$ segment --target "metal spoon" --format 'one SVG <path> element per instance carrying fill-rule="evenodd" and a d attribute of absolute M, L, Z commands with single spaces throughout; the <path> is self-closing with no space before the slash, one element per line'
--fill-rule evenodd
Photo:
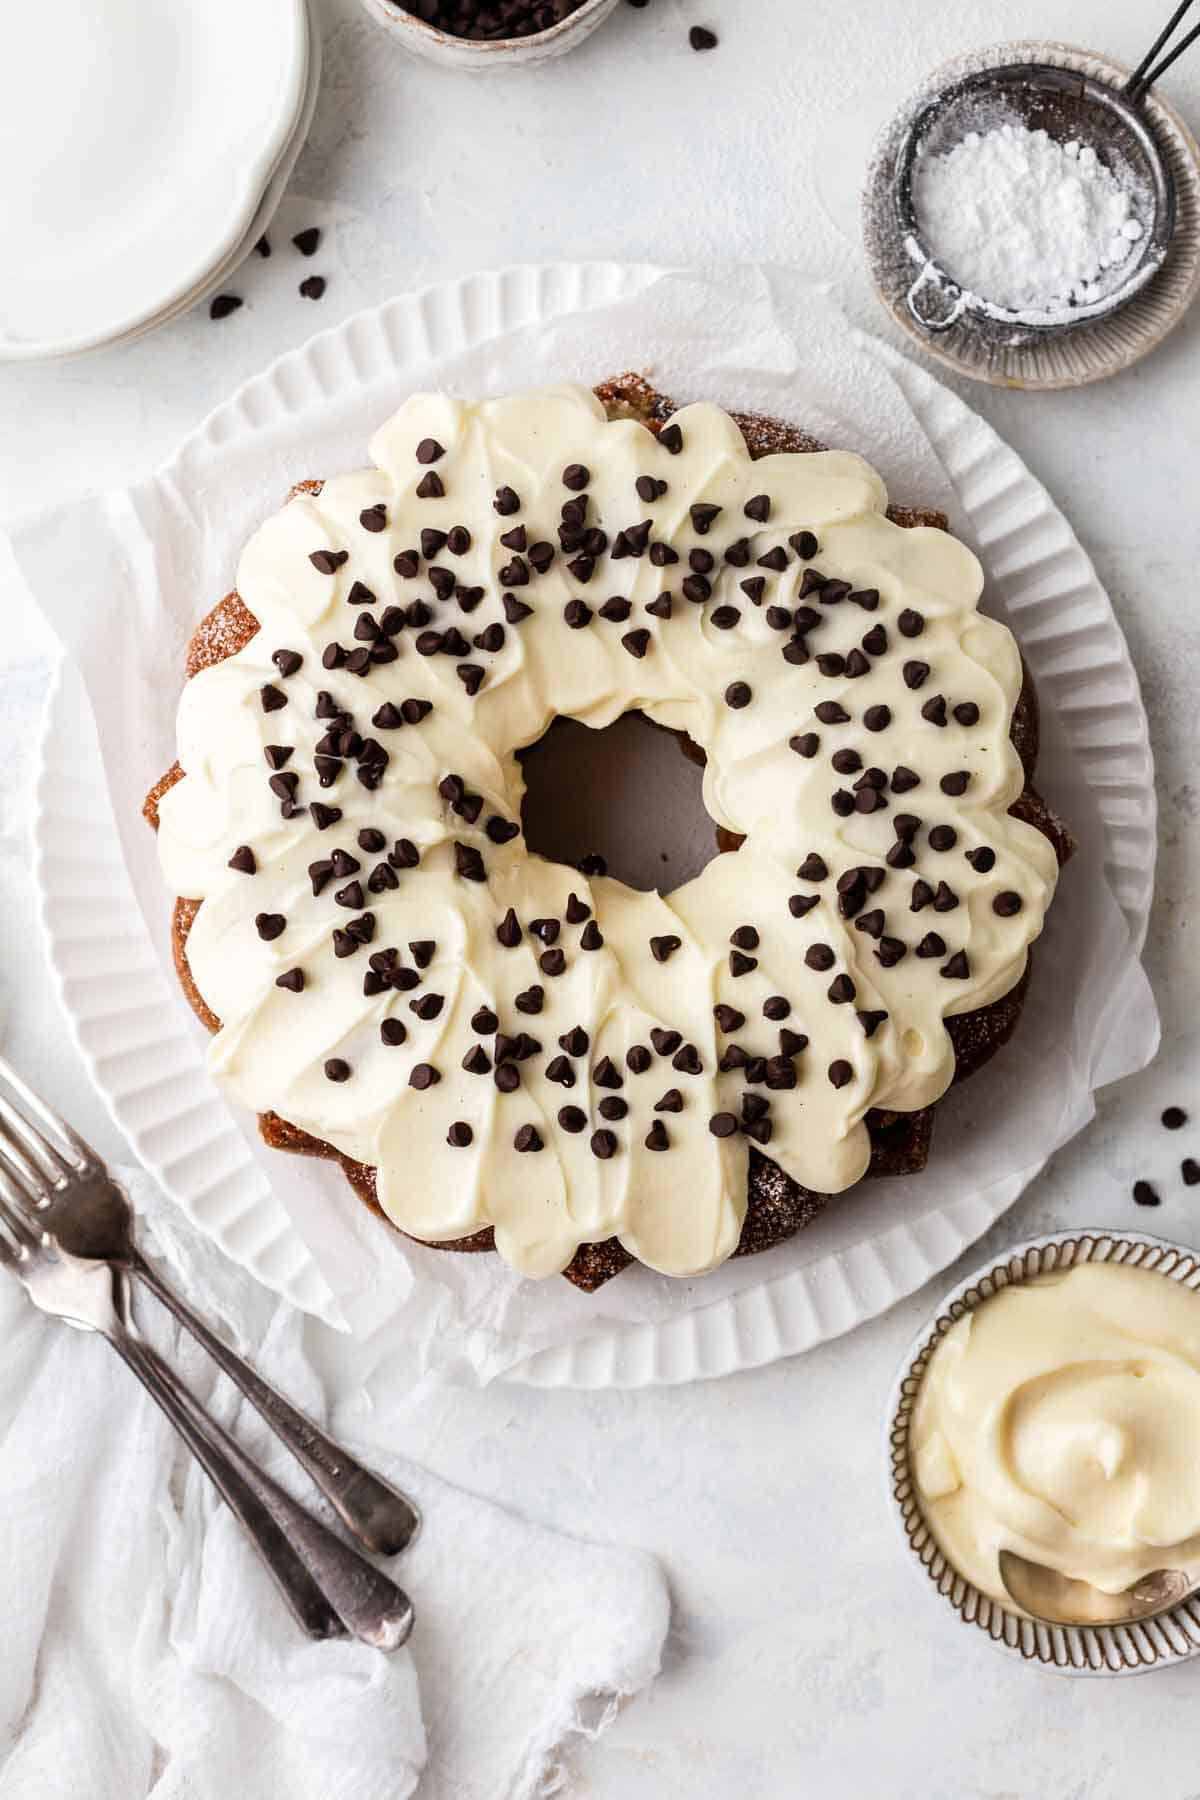
<path fill-rule="evenodd" d="M 997 1556 L 1001 1581 L 1011 1598 L 1027 1613 L 1045 1623 L 1063 1625 L 1126 1624 L 1149 1619 L 1179 1604 L 1198 1587 L 1196 1579 L 1180 1569 L 1154 1570 L 1121 1592 L 1110 1595 L 1082 1579 L 1072 1579 L 1003 1548 Z"/>

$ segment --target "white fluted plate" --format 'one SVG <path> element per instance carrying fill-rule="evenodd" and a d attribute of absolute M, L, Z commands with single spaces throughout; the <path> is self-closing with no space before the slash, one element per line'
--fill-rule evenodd
<path fill-rule="evenodd" d="M 49 958 L 76 1045 L 109 1109 L 141 1160 L 202 1230 L 268 1286 L 333 1323 L 339 1318 L 328 1286 L 208 1077 L 198 1034 L 156 957 L 122 860 L 89 708 L 74 667 L 64 665 L 47 702 L 35 825 L 36 873 Z M 1125 641 L 1095 572 L 1063 516 L 1016 455 L 964 404 L 917 367 L 898 364 L 897 376 L 971 519 L 976 545 L 1003 598 L 1049 713 L 1073 750 L 1102 829 L 1105 873 L 1138 949 L 1145 936 L 1156 848 L 1153 774 L 1146 721 Z M 710 1377 L 771 1361 L 839 1335 L 883 1311 L 950 1263 L 1013 1203 L 1037 1167 L 980 1185 L 964 1182 L 952 1202 L 905 1218 L 903 1207 L 842 1206 L 805 1237 L 745 1268 L 752 1285 L 706 1303 L 699 1283 L 690 1310 L 651 1323 L 621 1324 L 534 1354 L 509 1371 L 506 1378 L 548 1387 L 637 1387 Z M 635 296 L 661 273 L 647 266 L 599 263 L 517 268 L 480 274 L 393 299 L 317 336 L 244 386 L 184 443 L 171 466 L 178 477 L 218 447 L 244 447 L 314 405 L 389 376 L 400 392 L 408 373 L 430 359 L 471 349 L 502 333 Z"/>

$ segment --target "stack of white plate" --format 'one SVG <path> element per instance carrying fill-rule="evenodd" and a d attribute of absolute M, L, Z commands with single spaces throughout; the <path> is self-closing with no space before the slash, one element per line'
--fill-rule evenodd
<path fill-rule="evenodd" d="M 253 247 L 275 211 L 311 121 L 319 78 L 321 46 L 306 0 L 90 0 L 65 7 L 34 2 L 9 9 L 5 27 L 8 79 L 0 115 L 0 166 L 5 170 L 0 298 L 0 362 L 67 356 L 134 338 L 212 296 Z"/>

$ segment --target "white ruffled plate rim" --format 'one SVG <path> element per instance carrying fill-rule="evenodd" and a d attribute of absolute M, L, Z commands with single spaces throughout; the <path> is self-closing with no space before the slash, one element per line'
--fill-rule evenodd
<path fill-rule="evenodd" d="M 64 661 L 48 695 L 39 762 L 34 829 L 35 873 L 48 958 L 73 1041 L 109 1111 L 141 1160 L 201 1230 L 266 1285 L 333 1325 L 342 1322 L 327 1283 L 259 1169 L 197 1056 L 197 1041 L 169 989 L 129 885 L 115 830 L 104 826 L 108 799 L 90 718 L 80 721 L 78 674 Z M 1107 839 L 1106 874 L 1139 951 L 1147 928 L 1156 848 L 1156 803 L 1147 722 L 1125 640 L 1092 565 L 1062 515 L 1016 454 L 960 400 L 923 371 L 884 351 L 964 504 L 991 580 L 1000 586 L 1046 705 L 1056 711 L 1091 788 Z M 1043 1166 L 1040 1161 L 936 1211 L 670 1320 L 617 1327 L 536 1353 L 504 1372 L 505 1380 L 549 1388 L 635 1388 L 709 1378 L 796 1354 L 876 1316 L 950 1264 L 1000 1217 Z M 377 378 L 508 332 L 642 292 L 665 271 L 650 265 L 601 262 L 516 266 L 440 283 L 360 313 L 282 356 L 210 414 L 149 483 L 186 489 L 192 460 Z"/>

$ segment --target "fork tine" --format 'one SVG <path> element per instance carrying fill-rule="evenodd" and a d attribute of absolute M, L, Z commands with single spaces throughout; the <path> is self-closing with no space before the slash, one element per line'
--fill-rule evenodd
<path fill-rule="evenodd" d="M 70 1168 L 101 1162 L 91 1145 L 28 1086 L 10 1065 L 0 1056 L 0 1077 L 22 1103 L 24 1111 L 20 1112 L 0 1093 L 0 1120 L 4 1120 L 11 1134 L 54 1182 Z M 31 1113 L 46 1129 L 41 1131 L 27 1115 Z"/>
<path fill-rule="evenodd" d="M 13 1204 L 19 1204 L 24 1213 L 32 1219 L 41 1209 L 44 1184 L 37 1171 L 29 1167 L 21 1152 L 11 1144 L 0 1126 L 0 1175 L 5 1178 L 10 1200 Z"/>
<path fill-rule="evenodd" d="M 0 1220 L 10 1236 L 22 1249 L 35 1250 L 41 1246 L 42 1240 L 41 1235 L 28 1221 L 16 1186 L 4 1171 L 0 1169 Z"/>
<path fill-rule="evenodd" d="M 2 1111 L 0 1109 L 0 1166 L 6 1166 L 12 1175 L 36 1198 L 42 1196 L 53 1183 L 49 1181 L 39 1165 L 35 1164 L 25 1151 L 21 1143 L 11 1135 L 5 1124 Z"/>

